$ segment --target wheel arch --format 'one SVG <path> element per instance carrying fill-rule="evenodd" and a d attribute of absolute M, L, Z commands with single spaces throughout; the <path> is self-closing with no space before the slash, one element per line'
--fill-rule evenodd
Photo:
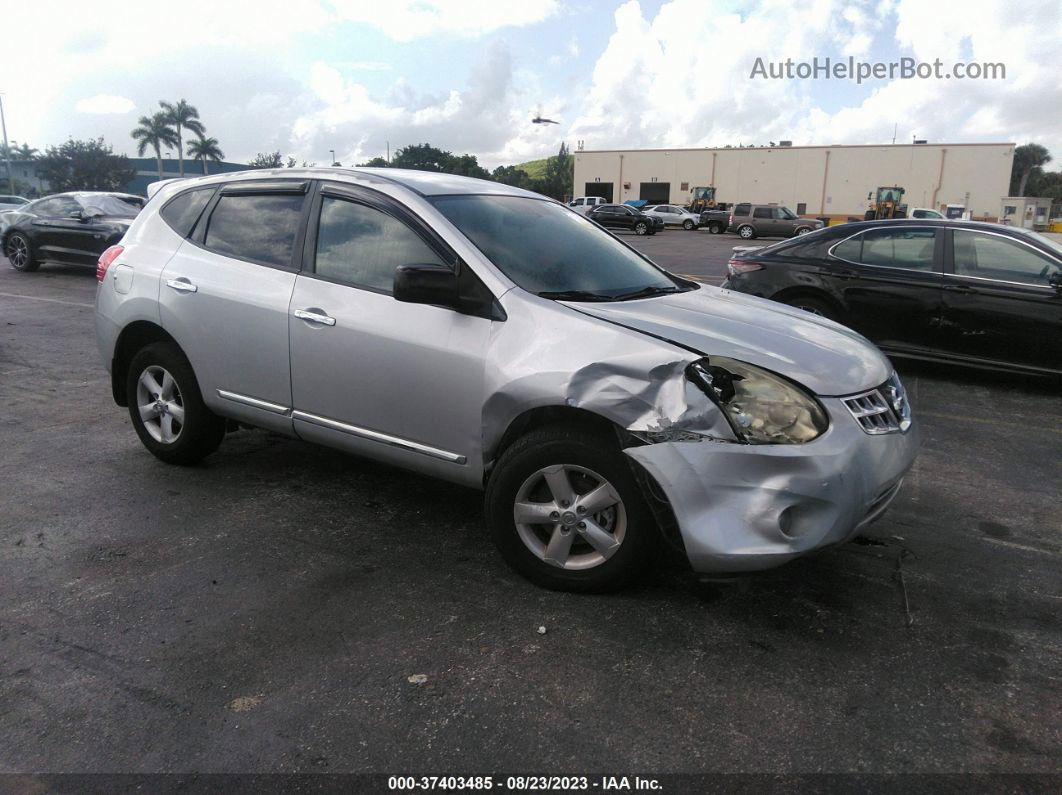
<path fill-rule="evenodd" d="M 614 434 L 622 433 L 622 429 L 612 421 L 601 415 L 586 409 L 563 405 L 545 405 L 526 410 L 510 421 L 503 432 L 494 439 L 485 439 L 484 460 L 484 484 L 488 479 L 494 464 L 514 442 L 529 431 L 549 425 L 558 424 L 572 424 Z"/>
<path fill-rule="evenodd" d="M 128 403 L 125 392 L 128 368 L 134 356 L 144 347 L 157 342 L 170 342 L 183 352 L 178 341 L 155 322 L 143 320 L 139 320 L 131 323 L 122 330 L 116 342 L 112 358 L 111 377 L 112 397 L 117 405 L 126 407 Z"/>
<path fill-rule="evenodd" d="M 836 312 L 838 317 L 843 317 L 847 316 L 847 310 L 841 301 L 825 289 L 804 285 L 785 287 L 771 296 L 771 300 L 787 304 L 792 300 L 802 297 L 819 300 L 827 304 Z"/>

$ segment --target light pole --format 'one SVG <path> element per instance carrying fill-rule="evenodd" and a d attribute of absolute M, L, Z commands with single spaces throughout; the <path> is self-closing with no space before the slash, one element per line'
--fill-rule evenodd
<path fill-rule="evenodd" d="M 332 149 L 328 151 L 330 151 L 331 159 L 330 163 L 333 168 L 336 164 L 335 151 L 336 150 Z"/>
<path fill-rule="evenodd" d="M 10 151 L 6 129 L 6 121 L 4 116 L 2 100 L 2 94 L 0 94 L 0 127 L 2 127 L 2 131 L 4 150 L 6 169 L 9 186 L 9 193 L 14 195 L 15 191 L 13 177 L 10 160 Z"/>

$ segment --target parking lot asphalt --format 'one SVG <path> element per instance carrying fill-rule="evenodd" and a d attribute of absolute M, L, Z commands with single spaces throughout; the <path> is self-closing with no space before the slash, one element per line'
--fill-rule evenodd
<path fill-rule="evenodd" d="M 634 589 L 605 597 L 540 591 L 507 569 L 486 538 L 480 494 L 258 431 L 236 431 L 201 467 L 169 468 L 143 450 L 124 410 L 114 406 L 92 331 L 93 272 L 48 264 L 35 274 L 19 274 L 0 262 L 0 771 L 483 773 L 692 772 L 1061 772 L 1062 628 L 1062 399 L 1055 384 L 934 366 L 899 364 L 925 438 L 920 458 L 890 512 L 861 539 L 769 572 L 726 583 L 699 583 L 675 560 L 664 560 Z M 722 275 L 719 248 L 736 237 L 670 232 L 636 243 L 676 271 Z"/>

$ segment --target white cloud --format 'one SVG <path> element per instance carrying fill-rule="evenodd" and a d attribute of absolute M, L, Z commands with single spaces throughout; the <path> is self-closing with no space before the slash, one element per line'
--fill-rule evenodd
<path fill-rule="evenodd" d="M 1039 0 L 1024 7 L 1021 16 L 994 0 L 925 3 L 920 0 L 858 4 L 821 0 L 798 11 L 775 0 L 766 0 L 737 14 L 710 12 L 695 0 L 676 0 L 661 7 L 655 17 L 646 18 L 639 3 L 632 0 L 615 11 L 615 30 L 598 60 L 569 137 L 586 140 L 586 148 L 690 146 L 761 143 L 785 138 L 798 143 L 881 143 L 890 141 L 896 124 L 901 142 L 914 134 L 937 141 L 1038 140 L 1056 151 L 1062 150 L 1062 82 L 1054 75 L 1058 40 L 1062 40 L 1062 19 L 1054 0 Z M 749 71 L 758 56 L 767 61 L 849 55 L 870 61 L 908 56 L 923 60 L 1005 62 L 1007 80 L 898 80 L 855 86 L 838 82 L 749 79 Z M 847 105 L 837 108 L 837 97 L 846 97 Z"/>
<path fill-rule="evenodd" d="M 367 24 L 380 30 L 391 39 L 404 42 L 431 35 L 454 34 L 465 36 L 479 36 L 507 27 L 521 27 L 540 22 L 558 11 L 557 0 L 521 0 L 517 2 L 485 2 L 481 0 L 392 0 L 384 3 L 377 0 L 333 0 L 332 4 L 337 18 L 346 21 Z"/>
<path fill-rule="evenodd" d="M 121 96 L 99 94 L 94 96 L 80 100 L 75 106 L 75 110 L 80 113 L 97 114 L 127 114 L 136 106 L 131 100 Z"/>

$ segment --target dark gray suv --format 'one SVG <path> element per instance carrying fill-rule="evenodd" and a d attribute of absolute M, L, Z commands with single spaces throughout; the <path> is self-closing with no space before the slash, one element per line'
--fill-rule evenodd
<path fill-rule="evenodd" d="M 729 219 L 729 230 L 735 232 L 744 239 L 751 239 L 761 236 L 774 236 L 791 237 L 808 233 L 824 226 L 823 222 L 816 219 L 802 218 L 787 207 L 779 205 L 740 203 L 735 205 Z"/>

